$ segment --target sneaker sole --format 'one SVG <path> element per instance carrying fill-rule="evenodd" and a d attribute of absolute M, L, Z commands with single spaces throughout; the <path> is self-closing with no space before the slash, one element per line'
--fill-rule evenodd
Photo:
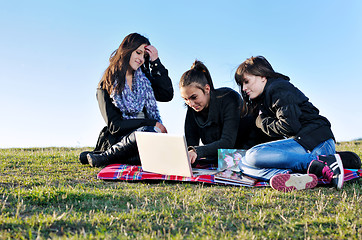
<path fill-rule="evenodd" d="M 340 169 L 340 174 L 338 174 L 338 183 L 336 187 L 338 188 L 336 189 L 342 189 L 344 181 L 344 170 L 341 158 L 339 154 L 335 154 L 335 156 L 338 166 Z"/>
<path fill-rule="evenodd" d="M 314 188 L 318 183 L 318 180 L 315 174 L 304 174 L 300 175 L 288 174 L 278 174 L 271 178 L 270 183 L 271 187 L 276 190 L 286 192 L 291 192 L 289 191 L 308 189 Z"/>

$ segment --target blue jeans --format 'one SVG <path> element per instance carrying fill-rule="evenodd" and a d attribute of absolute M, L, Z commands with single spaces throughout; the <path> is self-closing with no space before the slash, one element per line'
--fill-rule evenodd
<path fill-rule="evenodd" d="M 335 153 L 335 144 L 333 138 L 319 144 L 312 152 L 309 152 L 297 142 L 293 138 L 286 139 L 260 144 L 249 149 L 239 163 L 239 167 L 244 174 L 264 181 L 269 181 L 271 177 L 277 174 L 292 172 L 306 173 L 309 165 L 311 161 L 316 159 L 317 156 L 322 155 L 330 155 Z"/>

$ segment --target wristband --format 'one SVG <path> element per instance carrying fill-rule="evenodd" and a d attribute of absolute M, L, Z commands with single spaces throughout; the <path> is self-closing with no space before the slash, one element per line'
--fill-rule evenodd
<path fill-rule="evenodd" d="M 188 151 L 194 151 L 197 155 L 197 151 L 195 147 L 191 146 L 189 146 L 188 149 Z"/>

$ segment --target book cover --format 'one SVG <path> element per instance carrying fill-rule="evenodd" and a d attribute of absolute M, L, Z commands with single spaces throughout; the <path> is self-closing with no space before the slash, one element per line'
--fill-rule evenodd
<path fill-rule="evenodd" d="M 240 171 L 238 164 L 242 157 L 245 156 L 246 150 L 242 149 L 218 149 L 218 170 L 221 171 L 222 171 L 226 169 L 232 170 L 238 172 Z"/>
<path fill-rule="evenodd" d="M 241 160 L 245 155 L 246 151 L 245 149 L 218 149 L 218 170 L 219 172 L 215 174 L 215 182 L 222 183 L 230 185 L 243 186 L 253 186 L 257 181 L 256 179 L 246 176 L 242 174 L 238 165 Z"/>

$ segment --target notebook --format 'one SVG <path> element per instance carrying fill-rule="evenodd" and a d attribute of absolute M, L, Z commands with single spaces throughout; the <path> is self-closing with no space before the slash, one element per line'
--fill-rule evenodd
<path fill-rule="evenodd" d="M 189 159 L 187 148 L 186 140 L 184 136 L 162 133 L 140 132 L 136 132 L 136 139 L 142 167 L 143 171 L 151 172 L 166 175 L 174 175 L 188 177 L 192 177 L 198 175 L 211 174 L 211 170 L 197 169 L 192 169 Z"/>

